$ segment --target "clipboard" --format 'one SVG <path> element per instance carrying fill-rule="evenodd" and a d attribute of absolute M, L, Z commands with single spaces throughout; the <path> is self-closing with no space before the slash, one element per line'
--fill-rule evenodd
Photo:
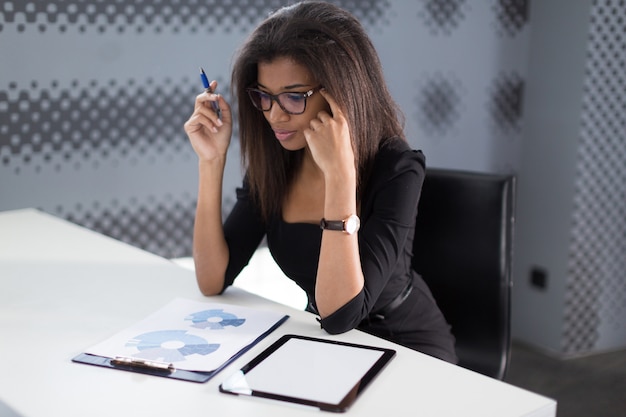
<path fill-rule="evenodd" d="M 396 351 L 391 349 L 295 335 L 284 335 L 250 362 L 226 379 L 219 387 L 220 392 L 228 394 L 264 398 L 314 407 L 324 411 L 345 412 L 395 355 Z"/>
<path fill-rule="evenodd" d="M 205 383 L 235 360 L 245 353 L 285 322 L 290 317 L 286 315 L 273 326 L 251 343 L 243 348 L 216 369 L 209 372 L 184 370 L 175 368 L 172 364 L 156 361 L 134 361 L 127 357 L 122 357 L 112 358 L 84 353 L 78 355 L 72 359 L 72 362 L 98 366 L 108 368 L 134 372 L 149 375 L 199 383 Z"/>
<path fill-rule="evenodd" d="M 176 299 L 166 306 L 140 322 L 72 358 L 72 362 L 186 381 L 201 383 L 206 382 L 270 334 L 285 322 L 290 316 L 223 304 L 201 303 L 180 299 Z M 246 328 L 246 320 L 260 320 L 263 327 L 244 330 L 243 337 L 231 334 L 230 339 L 228 331 L 237 332 L 239 328 Z M 162 330 L 158 327 L 162 324 L 167 327 L 167 320 L 182 323 L 187 327 L 183 330 Z M 189 359 L 194 357 L 203 362 L 197 362 L 198 368 L 188 367 Z M 123 352 L 136 352 L 133 354 L 118 354 L 119 340 L 128 341 L 121 347 Z M 224 308 L 234 312 L 257 316 L 244 318 L 225 311 Z M 222 346 L 218 341 L 226 342 L 230 340 L 229 347 Z M 186 311 L 198 311 L 188 316 Z M 151 330 L 146 333 L 139 329 Z M 128 334 L 137 336 L 128 338 Z M 205 358 L 212 358 L 208 363 Z M 171 347 L 171 342 L 177 346 Z"/>

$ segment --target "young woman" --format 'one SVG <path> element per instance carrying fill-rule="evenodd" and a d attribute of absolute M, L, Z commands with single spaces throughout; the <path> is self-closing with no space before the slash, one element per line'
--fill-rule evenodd
<path fill-rule="evenodd" d="M 228 218 L 222 223 L 222 181 L 233 122 L 231 107 L 221 95 L 202 93 L 196 99 L 194 111 L 184 128 L 199 159 L 199 189 L 194 234 L 194 257 L 199 288 L 206 295 L 219 294 L 231 285 L 265 236 L 270 252 L 284 273 L 304 289 L 309 298 L 309 310 L 319 315 L 322 328 L 333 334 L 357 328 L 450 362 L 456 362 L 453 337 L 426 284 L 411 267 L 413 237 L 419 197 L 424 175 L 424 157 L 420 152 L 411 150 L 404 137 L 398 109 L 386 86 L 377 53 L 360 23 L 348 12 L 325 2 L 305 2 L 282 8 L 260 24 L 240 50 L 234 66 L 232 87 L 238 103 L 240 145 L 246 174 L 241 188 L 237 190 L 237 201 Z M 216 101 L 221 110 L 221 119 L 212 107 Z"/>

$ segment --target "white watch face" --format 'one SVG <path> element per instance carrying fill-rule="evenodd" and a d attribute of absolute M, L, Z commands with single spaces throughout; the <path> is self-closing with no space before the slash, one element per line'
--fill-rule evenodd
<path fill-rule="evenodd" d="M 346 219 L 345 224 L 345 229 L 346 233 L 351 234 L 352 234 L 358 231 L 360 225 L 360 221 L 358 217 L 356 215 L 352 215 Z"/>

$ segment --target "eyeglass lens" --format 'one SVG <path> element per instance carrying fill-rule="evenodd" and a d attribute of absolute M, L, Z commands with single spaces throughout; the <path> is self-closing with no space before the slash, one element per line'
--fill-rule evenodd
<path fill-rule="evenodd" d="M 304 93 L 297 93 L 287 92 L 276 95 L 271 95 L 260 90 L 252 89 L 248 90 L 250 98 L 257 109 L 264 111 L 269 111 L 272 105 L 272 101 L 277 101 L 280 107 L 286 112 L 292 114 L 300 114 L 304 112 L 306 107 L 306 100 L 308 96 Z"/>

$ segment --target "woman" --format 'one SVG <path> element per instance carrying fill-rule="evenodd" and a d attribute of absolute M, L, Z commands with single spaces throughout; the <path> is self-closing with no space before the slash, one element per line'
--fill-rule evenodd
<path fill-rule="evenodd" d="M 379 58 L 368 36 L 354 17 L 336 6 L 321 2 L 304 2 L 278 10 L 255 30 L 239 52 L 233 71 L 233 91 L 238 103 L 241 153 L 246 175 L 232 212 L 222 225 L 222 180 L 232 129 L 232 109 L 222 96 L 205 92 L 197 97 L 194 111 L 184 128 L 199 158 L 199 189 L 194 235 L 194 257 L 199 288 L 206 295 L 219 294 L 230 286 L 265 236 L 271 254 L 284 272 L 308 293 L 309 310 L 319 315 L 322 328 L 333 334 L 357 328 L 450 362 L 456 362 L 453 338 L 424 281 L 411 269 L 412 247 L 416 213 L 425 168 L 423 154 L 411 150 L 403 136 L 398 109 L 386 87 Z M 221 111 L 221 119 L 212 107 L 216 101 Z M 213 92 L 217 83 L 210 83 Z"/>

